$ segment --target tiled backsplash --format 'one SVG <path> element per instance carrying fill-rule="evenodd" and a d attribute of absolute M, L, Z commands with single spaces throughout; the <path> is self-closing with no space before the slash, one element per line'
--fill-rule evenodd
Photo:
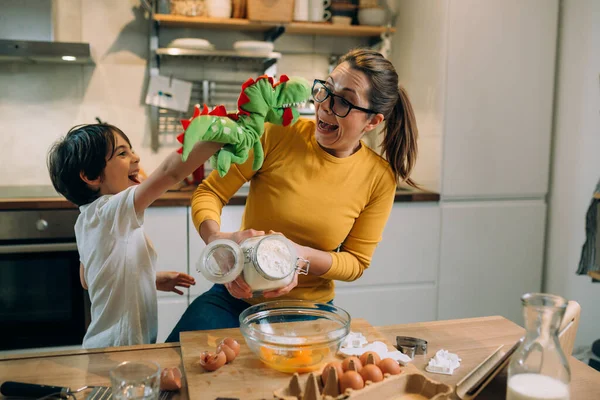
<path fill-rule="evenodd" d="M 129 137 L 146 170 L 151 172 L 174 147 L 162 147 L 156 154 L 150 150 L 150 126 L 144 101 L 147 82 L 148 22 L 139 8 L 132 7 L 132 3 L 118 0 L 71 0 L 62 3 L 73 6 L 69 12 L 58 10 L 58 27 L 69 25 L 80 8 L 81 31 L 64 29 L 59 30 L 62 41 L 81 41 L 90 43 L 95 66 L 84 66 L 57 64 L 19 65 L 7 63 L 0 64 L 0 119 L 2 128 L 0 175 L 0 185 L 50 185 L 46 165 L 46 154 L 52 143 L 64 135 L 73 125 L 94 122 L 96 117 L 120 127 Z M 284 35 L 276 41 L 276 51 L 284 53 L 277 66 L 278 73 L 302 76 L 310 80 L 328 76 L 330 54 L 367 44 L 365 39 Z M 160 46 L 165 46 L 175 37 L 202 37 L 214 44 L 217 49 L 231 49 L 234 41 L 243 39 L 262 40 L 261 33 L 237 33 L 221 31 L 170 29 L 162 29 Z M 173 68 L 176 76 L 191 80 L 232 78 L 242 81 L 253 75 L 238 66 L 226 65 L 211 67 L 199 64 Z M 421 142 L 422 150 L 417 169 L 418 175 L 427 176 L 430 170 L 439 168 L 439 139 L 425 137 Z M 427 178 L 419 180 L 423 183 L 436 180 Z M 170 74 L 166 67 L 161 73 Z"/>

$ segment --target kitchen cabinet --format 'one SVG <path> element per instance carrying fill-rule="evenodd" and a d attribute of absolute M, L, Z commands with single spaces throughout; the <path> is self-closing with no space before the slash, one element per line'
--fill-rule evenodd
<path fill-rule="evenodd" d="M 174 271 L 189 273 L 188 264 L 188 207 L 154 207 L 146 209 L 144 220 L 144 230 L 151 241 L 158 255 L 157 271 Z M 189 304 L 189 290 L 181 288 L 184 293 L 182 296 L 175 293 L 158 291 L 158 334 L 157 343 L 163 342 L 171 331 Z"/>
<path fill-rule="evenodd" d="M 443 203 L 441 207 L 441 235 L 438 319 L 447 319 L 494 315 L 501 315 L 518 323 L 522 323 L 520 298 L 523 293 L 540 291 L 543 260 L 546 204 L 540 200 L 516 200 L 512 201 L 491 201 L 452 203 Z"/>
<path fill-rule="evenodd" d="M 158 304 L 158 330 L 157 343 L 163 343 L 171 332 L 180 318 L 188 307 L 188 296 L 187 294 L 183 296 L 164 298 L 159 299 Z"/>
<path fill-rule="evenodd" d="M 354 318 L 365 318 L 373 325 L 387 325 L 399 320 L 403 323 L 436 320 L 437 280 L 439 260 L 440 236 L 440 209 L 437 202 L 405 204 L 395 203 L 380 242 L 373 257 L 371 265 L 358 280 L 351 282 L 336 282 L 336 295 L 334 303 L 349 311 Z"/>
<path fill-rule="evenodd" d="M 398 321 L 409 322 L 436 320 L 438 268 L 440 253 L 441 211 L 438 202 L 417 202 L 413 203 L 395 203 L 383 234 L 383 238 L 376 250 L 370 268 L 355 282 L 336 282 L 336 296 L 333 303 L 349 311 L 354 318 L 366 318 L 372 324 L 390 324 Z M 196 263 L 205 245 L 193 225 L 190 207 L 168 207 L 149 210 L 146 215 L 145 228 L 159 255 L 159 270 L 173 269 L 172 259 L 186 266 L 182 268 L 196 278 L 196 285 L 189 289 L 189 303 L 213 285 L 196 271 Z M 166 337 L 188 305 L 187 297 L 183 298 L 174 294 L 159 294 L 159 342 Z M 236 231 L 240 229 L 244 205 L 228 205 L 223 208 L 221 224 L 222 231 Z M 182 245 L 187 247 L 182 251 Z"/>
<path fill-rule="evenodd" d="M 450 2 L 448 15 L 445 117 L 442 166 L 442 190 L 444 198 L 463 198 L 538 197 L 547 194 L 548 184 L 558 17 L 558 0 L 552 0 L 491 0 L 483 2 L 476 0 L 460 0 Z"/>
<path fill-rule="evenodd" d="M 399 9 L 398 34 L 394 36 L 392 52 L 401 79 L 413 99 L 420 130 L 433 145 L 424 148 L 440 149 L 441 221 L 438 309 L 437 318 L 442 319 L 499 314 L 515 321 L 521 321 L 520 296 L 527 291 L 540 290 L 544 252 L 546 195 L 548 191 L 558 16 L 558 0 L 533 0 L 525 2 L 517 0 L 462 0 L 442 1 L 404 0 Z"/>
<path fill-rule="evenodd" d="M 187 248 L 188 244 L 187 229 L 187 207 L 156 207 L 154 208 L 148 208 L 145 213 L 144 230 L 152 243 L 158 255 L 158 260 L 157 271 L 175 271 L 188 273 L 188 263 Z M 159 292 L 158 293 L 159 298 L 180 296 L 174 293 Z"/>

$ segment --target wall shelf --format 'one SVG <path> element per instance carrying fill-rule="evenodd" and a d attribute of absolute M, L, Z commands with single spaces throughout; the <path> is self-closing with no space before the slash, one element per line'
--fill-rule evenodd
<path fill-rule="evenodd" d="M 167 27 L 183 27 L 201 29 L 217 29 L 263 32 L 269 31 L 279 26 L 285 26 L 285 32 L 289 34 L 308 35 L 322 35 L 339 36 L 362 37 L 376 37 L 387 32 L 392 33 L 396 31 L 393 27 L 379 26 L 374 26 L 338 25 L 327 23 L 293 22 L 287 23 L 281 23 L 250 21 L 246 19 L 232 18 L 219 19 L 204 17 L 191 17 L 167 14 L 154 14 L 154 20 Z"/>

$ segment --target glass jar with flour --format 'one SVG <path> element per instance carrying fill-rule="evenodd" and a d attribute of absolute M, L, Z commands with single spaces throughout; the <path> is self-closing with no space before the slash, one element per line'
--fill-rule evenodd
<path fill-rule="evenodd" d="M 310 264 L 308 260 L 298 257 L 295 249 L 291 242 L 283 236 L 278 234 L 272 234 L 263 236 L 257 236 L 246 239 L 240 244 L 227 239 L 218 239 L 207 245 L 202 252 L 198 261 L 196 269 L 208 280 L 215 283 L 228 283 L 234 280 L 241 274 L 252 290 L 254 294 L 258 295 L 264 291 L 275 290 L 286 286 L 292 282 L 295 272 L 307 275 Z"/>

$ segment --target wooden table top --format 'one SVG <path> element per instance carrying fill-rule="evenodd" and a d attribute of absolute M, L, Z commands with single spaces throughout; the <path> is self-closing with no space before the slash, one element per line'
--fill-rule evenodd
<path fill-rule="evenodd" d="M 128 360 L 154 360 L 164 367 L 182 366 L 181 353 L 178 343 L 100 349 L 17 355 L 0 357 L 0 381 L 8 380 L 76 388 L 85 385 L 109 385 L 108 371 L 120 362 Z M 424 356 L 416 356 L 413 364 L 422 371 L 429 359 L 438 350 L 442 348 L 459 355 L 462 359 L 461 365 L 452 376 L 425 373 L 430 378 L 453 386 L 501 344 L 509 346 L 515 343 L 524 332 L 523 328 L 502 317 L 484 317 L 467 319 L 395 325 L 372 328 L 377 332 L 366 332 L 365 336 L 375 333 L 390 343 L 395 343 L 395 336 L 413 336 L 428 340 L 428 354 Z M 570 356 L 572 378 L 571 383 L 571 400 L 590 399 L 600 399 L 600 373 Z M 477 398 L 486 399 L 505 399 L 506 378 L 505 374 L 499 374 L 484 390 Z M 172 399 L 188 399 L 186 389 Z M 239 330 L 223 330 L 223 336 Z M 218 396 L 207 393 L 206 399 L 214 399 Z M 227 382 L 214 382 L 218 385 Z"/>
<path fill-rule="evenodd" d="M 63 197 L 58 195 L 52 196 L 7 197 L 2 195 L 2 187 L 0 187 L 0 211 L 5 210 L 33 210 L 56 209 L 77 209 L 75 205 Z M 151 205 L 153 207 L 183 207 L 190 206 L 191 200 L 195 187 L 188 186 L 176 191 L 170 191 L 164 194 Z M 440 198 L 439 193 L 433 192 L 427 190 L 409 189 L 399 189 L 396 193 L 394 202 L 438 202 Z M 229 199 L 228 205 L 245 205 L 248 193 L 248 189 L 244 187 Z"/>

